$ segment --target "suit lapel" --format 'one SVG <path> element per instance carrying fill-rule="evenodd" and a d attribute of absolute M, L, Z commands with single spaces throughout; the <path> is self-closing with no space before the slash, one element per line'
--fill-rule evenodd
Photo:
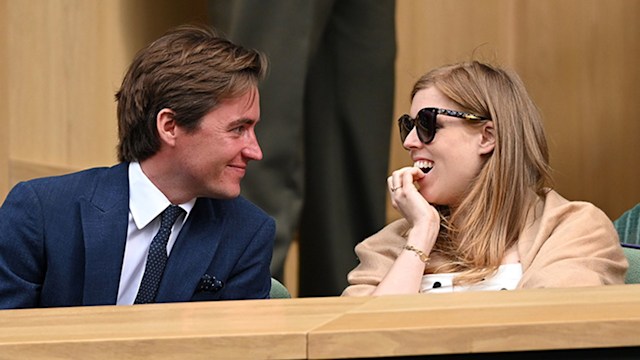
<path fill-rule="evenodd" d="M 156 298 L 156 302 L 181 302 L 191 300 L 198 283 L 209 267 L 220 242 L 220 238 L 223 231 L 223 213 L 219 207 L 214 207 L 212 201 L 205 199 L 198 199 L 187 222 L 181 231 L 171 252 Z"/>
<path fill-rule="evenodd" d="M 92 199 L 81 199 L 81 212 L 85 251 L 85 260 L 84 305 L 116 304 L 127 233 L 129 204 L 128 173 L 128 163 L 123 163 L 107 170 L 100 175 Z"/>

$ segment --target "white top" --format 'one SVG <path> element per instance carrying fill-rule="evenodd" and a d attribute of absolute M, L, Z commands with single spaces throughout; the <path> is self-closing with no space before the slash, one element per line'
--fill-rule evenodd
<path fill-rule="evenodd" d="M 422 278 L 420 293 L 445 293 L 450 292 L 473 291 L 512 290 L 516 288 L 523 274 L 521 263 L 514 263 L 510 264 L 504 264 L 500 266 L 494 276 L 477 283 L 463 286 L 459 285 L 454 287 L 452 283 L 453 278 L 461 273 L 426 274 Z"/>
<path fill-rule="evenodd" d="M 119 286 L 117 301 L 117 305 L 130 305 L 134 302 L 143 276 L 150 244 L 153 238 L 160 228 L 160 215 L 171 203 L 166 197 L 149 179 L 142 170 L 139 163 L 131 162 L 128 169 L 129 181 L 129 207 L 128 226 L 124 257 Z M 195 203 L 195 198 L 179 206 L 187 213 L 178 217 L 173 225 L 167 246 L 167 253 L 169 254 L 183 225 Z"/>

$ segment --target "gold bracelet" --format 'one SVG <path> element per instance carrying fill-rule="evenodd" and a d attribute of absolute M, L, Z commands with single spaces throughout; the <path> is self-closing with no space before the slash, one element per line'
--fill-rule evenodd
<path fill-rule="evenodd" d="M 427 255 L 422 251 L 410 245 L 404 245 L 403 249 L 405 249 L 413 252 L 417 254 L 419 258 L 423 263 L 427 264 L 429 261 L 430 260 L 428 255 Z"/>

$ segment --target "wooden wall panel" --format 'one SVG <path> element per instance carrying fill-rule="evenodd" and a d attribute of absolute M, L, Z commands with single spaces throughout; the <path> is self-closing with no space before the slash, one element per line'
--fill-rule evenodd
<path fill-rule="evenodd" d="M 7 64 L 8 60 L 8 52 L 7 43 L 8 39 L 7 32 L 7 0 L 0 0 L 0 129 L 3 129 L 0 132 L 0 199 L 4 199 L 8 190 L 9 182 L 8 160 L 9 156 L 9 135 L 8 131 L 9 125 L 8 106 L 8 95 L 9 91 L 7 78 L 8 74 L 8 67 L 2 64 Z"/>
<path fill-rule="evenodd" d="M 103 90 L 108 82 L 105 76 L 107 65 L 117 57 L 117 51 L 108 56 L 103 39 L 97 35 L 105 19 L 101 16 L 109 2 L 61 0 L 59 1 L 35 2 L 10 1 L 8 10 L 10 59 L 9 63 L 10 105 L 9 109 L 10 127 L 10 146 L 12 158 L 58 164 L 71 164 L 86 165 L 98 163 L 112 162 L 114 137 L 112 95 Z"/>
<path fill-rule="evenodd" d="M 595 0 L 535 1 L 519 1 L 516 14 L 518 38 L 516 56 L 518 68 L 531 93 L 543 112 L 550 142 L 551 162 L 555 170 L 557 189 L 567 198 L 594 202 L 612 218 L 616 218 L 624 211 L 640 201 L 640 123 L 634 115 L 640 113 L 640 68 L 636 60 L 640 55 L 640 1 L 632 0 L 606 1 Z"/>
<path fill-rule="evenodd" d="M 86 167 L 114 164 L 116 160 L 117 127 L 114 96 L 129 63 L 139 49 L 171 27 L 186 22 L 203 22 L 206 18 L 206 0 L 194 0 L 178 2 L 166 0 L 124 0 L 102 1 L 67 0 L 32 1 L 2 0 L 6 11 L 1 12 L 4 19 L 2 54 L 8 54 L 2 64 L 2 71 L 6 72 L 7 106 L 2 108 L 6 113 L 7 141 L 2 143 L 7 153 L 0 152 L 0 163 L 8 179 L 0 183 L 3 199 L 7 188 L 18 181 L 47 174 L 53 169 L 51 175 Z"/>
<path fill-rule="evenodd" d="M 519 73 L 544 116 L 551 149 L 551 163 L 555 170 L 556 187 L 568 199 L 590 201 L 600 207 L 613 219 L 640 200 L 640 159 L 640 123 L 632 117 L 640 108 L 637 98 L 640 93 L 640 68 L 636 64 L 640 51 L 640 0 L 607 1 L 603 0 L 501 0 L 490 1 L 452 0 L 408 1 L 398 1 L 398 47 L 396 91 L 396 117 L 409 109 L 408 93 L 417 77 L 431 68 L 447 63 L 466 60 L 471 58 L 491 61 L 511 67 Z M 401 146 L 394 121 L 393 127 L 390 170 L 410 164 L 410 160 Z M 389 207 L 389 221 L 399 215 Z"/>
<path fill-rule="evenodd" d="M 119 18 L 120 37 L 119 41 L 125 45 L 128 57 L 125 65 L 128 65 L 129 61 L 138 50 L 161 35 L 173 26 L 186 23 L 207 23 L 207 0 L 184 0 L 180 1 L 170 0 L 121 0 Z"/>

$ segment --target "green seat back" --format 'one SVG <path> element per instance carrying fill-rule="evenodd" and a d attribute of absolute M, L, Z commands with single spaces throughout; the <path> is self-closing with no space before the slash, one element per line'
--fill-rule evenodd
<path fill-rule="evenodd" d="M 627 211 L 614 221 L 614 225 L 618 233 L 626 257 L 627 257 L 629 264 L 629 268 L 626 276 L 625 283 L 630 284 L 635 284 L 640 283 L 640 227 L 638 226 L 640 218 L 640 202 L 637 205 Z"/>
<path fill-rule="evenodd" d="M 279 298 L 291 298 L 291 296 L 287 288 L 280 282 L 276 279 L 272 277 L 271 282 L 270 298 L 274 299 Z"/>
<path fill-rule="evenodd" d="M 640 247 L 622 244 L 625 255 L 629 263 L 629 268 L 626 275 L 625 284 L 636 284 L 640 283 Z"/>
<path fill-rule="evenodd" d="M 627 211 L 614 221 L 614 225 L 618 233 L 620 238 L 620 242 L 626 244 L 633 244 L 640 245 L 640 229 L 639 225 L 640 217 L 640 203 Z"/>

